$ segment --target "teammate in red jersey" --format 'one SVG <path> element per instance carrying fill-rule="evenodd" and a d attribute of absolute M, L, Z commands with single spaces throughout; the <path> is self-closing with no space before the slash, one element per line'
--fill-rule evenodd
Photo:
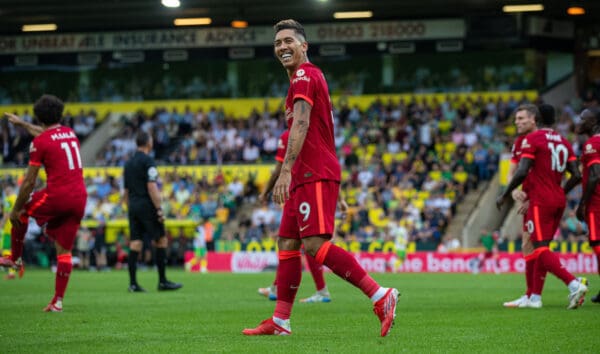
<path fill-rule="evenodd" d="M 570 289 L 568 309 L 574 309 L 582 305 L 587 289 L 585 285 L 577 279 L 562 266 L 557 255 L 548 248 L 563 214 L 566 202 L 565 194 L 578 184 L 581 179 L 581 175 L 578 169 L 576 158 L 569 142 L 550 127 L 554 124 L 554 116 L 541 116 L 536 106 L 524 107 L 528 110 L 535 112 L 539 124 L 542 128 L 526 136 L 521 145 L 522 156 L 515 174 L 504 192 L 498 197 L 496 204 L 499 209 L 509 198 L 513 190 L 527 179 L 526 191 L 530 204 L 525 217 L 525 222 L 535 250 L 536 261 L 534 270 L 532 294 L 529 299 L 529 307 L 536 308 L 542 308 L 541 291 L 545 277 L 548 271 L 562 280 Z M 563 188 L 561 184 L 564 172 L 569 171 L 571 176 Z"/>
<path fill-rule="evenodd" d="M 278 238 L 277 301 L 273 317 L 263 321 L 258 327 L 242 330 L 244 335 L 291 335 L 290 315 L 302 274 L 300 254 L 300 245 L 304 245 L 306 251 L 320 263 L 326 265 L 336 274 L 362 290 L 374 302 L 374 311 L 381 322 L 381 336 L 386 336 L 391 329 L 395 316 L 398 291 L 393 288 L 383 288 L 369 276 L 352 255 L 329 242 L 333 234 L 335 212 L 341 175 L 340 165 L 335 152 L 332 109 L 327 84 L 321 70 L 307 60 L 308 45 L 304 29 L 296 20 L 283 20 L 275 25 L 274 53 L 288 73 L 290 84 L 286 101 L 286 113 L 290 129 L 288 146 L 279 177 L 274 187 L 273 200 L 278 203 L 285 204 Z"/>
<path fill-rule="evenodd" d="M 9 217 L 13 226 L 11 230 L 11 259 L 2 259 L 2 265 L 18 268 L 21 276 L 24 268 L 22 260 L 23 244 L 29 217 L 33 217 L 49 237 L 54 240 L 57 254 L 57 266 L 54 297 L 43 310 L 47 312 L 61 312 L 63 299 L 72 268 L 71 251 L 83 215 L 87 197 L 83 176 L 79 142 L 73 130 L 60 124 L 64 106 L 61 100 L 51 95 L 44 95 L 34 104 L 34 112 L 42 127 L 32 125 L 23 121 L 19 117 L 5 113 L 13 123 L 22 125 L 35 137 L 31 143 L 29 165 L 15 203 Z M 46 188 L 32 194 L 39 171 L 43 164 L 47 177 Z"/>
<path fill-rule="evenodd" d="M 302 303 L 313 303 L 322 302 L 327 303 L 331 301 L 331 297 L 326 285 L 324 277 L 322 264 L 320 264 L 309 254 L 304 251 L 304 254 L 316 287 L 316 293 L 309 297 L 299 301 Z M 278 145 L 275 158 L 276 162 L 275 169 L 267 183 L 266 187 L 263 192 L 259 195 L 258 199 L 260 203 L 265 203 L 277 180 L 281 171 L 281 167 L 286 154 L 289 134 L 289 130 L 285 130 L 281 135 L 278 141 Z M 268 287 L 258 289 L 259 294 L 263 295 L 273 301 L 277 299 L 276 282 L 276 278 L 272 285 Z M 347 204 L 343 199 L 339 198 L 338 202 L 338 206 L 341 212 L 347 212 Z"/>
<path fill-rule="evenodd" d="M 587 223 L 589 231 L 588 237 L 590 245 L 593 249 L 600 266 L 600 162 L 600 110 L 596 109 L 592 110 L 586 109 L 581 114 L 582 121 L 578 129 L 578 133 L 588 135 L 589 139 L 583 144 L 581 160 L 583 167 L 583 179 L 582 183 L 583 189 L 582 196 L 576 212 L 578 219 Z M 600 291 L 596 296 L 592 297 L 591 301 L 595 303 L 600 303 Z"/>
<path fill-rule="evenodd" d="M 509 180 L 513 177 L 522 155 L 521 144 L 525 136 L 537 130 L 535 112 L 531 112 L 526 109 L 517 109 L 515 113 L 515 124 L 519 135 L 515 141 L 511 150 L 512 154 L 508 176 Z M 518 299 L 503 303 L 503 307 L 516 308 L 522 308 L 527 307 L 529 298 L 533 287 L 533 275 L 535 267 L 535 259 L 533 255 L 534 250 L 528 233 L 526 227 L 523 227 L 522 234 L 522 253 L 526 263 L 525 271 L 526 285 L 526 293 Z M 522 189 L 516 189 L 512 192 L 512 196 L 517 204 L 519 214 L 525 215 L 529 206 L 527 195 L 524 191 L 525 184 Z"/>

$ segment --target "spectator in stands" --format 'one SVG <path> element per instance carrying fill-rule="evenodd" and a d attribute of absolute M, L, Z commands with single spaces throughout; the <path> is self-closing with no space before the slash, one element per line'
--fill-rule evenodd
<path fill-rule="evenodd" d="M 251 163 L 255 162 L 259 159 L 260 155 L 258 147 L 250 142 L 247 142 L 244 147 L 243 152 L 243 160 L 244 162 Z"/>

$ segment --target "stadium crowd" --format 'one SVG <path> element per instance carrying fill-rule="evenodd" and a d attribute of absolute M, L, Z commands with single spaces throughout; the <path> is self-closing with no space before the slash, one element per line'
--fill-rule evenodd
<path fill-rule="evenodd" d="M 343 194 L 351 208 L 338 225 L 338 236 L 347 240 L 369 241 L 376 240 L 390 240 L 400 244 L 415 242 L 423 249 L 435 249 L 443 242 L 457 243 L 454 237 L 444 238 L 446 228 L 465 194 L 491 178 L 498 169 L 500 154 L 508 152 L 515 131 L 510 115 L 519 104 L 526 101 L 525 97 L 486 100 L 477 96 L 468 96 L 465 100 L 449 94 L 443 102 L 416 98 L 406 101 L 375 101 L 365 110 L 341 103 L 334 113 L 336 129 L 335 143 L 343 170 Z M 245 163 L 272 163 L 279 135 L 285 128 L 285 117 L 282 111 L 271 113 L 255 110 L 247 119 L 237 120 L 226 116 L 221 109 L 213 108 L 206 112 L 188 107 L 182 112 L 157 108 L 150 116 L 141 111 L 122 119 L 123 130 L 97 155 L 97 166 L 122 166 L 135 150 L 135 134 L 141 130 L 152 133 L 155 141 L 154 156 L 158 162 L 170 165 L 228 164 Z M 215 249 L 227 249 L 233 240 L 241 243 L 275 237 L 282 209 L 274 203 L 256 206 L 256 197 L 261 187 L 251 176 L 245 180 L 230 178 L 221 173 L 210 179 L 206 176 L 173 171 L 161 176 L 165 216 L 170 219 L 190 220 L 210 229 Z M 99 174 L 87 178 L 88 198 L 85 220 L 98 220 L 102 226 L 106 221 L 126 218 L 126 211 L 122 203 L 122 176 Z M 107 258 L 110 265 L 122 263 L 127 245 L 124 234 L 119 234 L 114 243 L 105 243 L 104 227 L 89 229 L 83 227 L 76 245 L 84 259 Z M 572 191 L 557 239 L 579 240 L 586 233 L 583 225 L 573 215 L 581 188 Z M 567 105 L 561 108 L 557 130 L 575 142 L 574 147 L 578 150 L 578 141 L 573 134 L 573 123 L 578 119 L 574 109 Z M 194 248 L 188 235 L 170 229 L 172 259 L 182 262 L 184 250 Z M 43 236 L 33 227 L 28 239 L 32 244 L 31 250 L 49 251 Z M 10 146 L 27 137 L 25 133 L 8 129 L 4 124 L 2 132 Z M 6 177 L 1 180 L 4 199 L 19 188 L 16 180 Z M 74 125 L 95 122 L 94 116 L 82 114 L 67 121 Z M 22 160 L 11 159 L 17 166 L 26 162 L 24 150 Z M 15 153 L 3 156 L 8 162 Z M 78 129 L 83 133 L 89 133 L 90 129 Z"/>
<path fill-rule="evenodd" d="M 22 127 L 16 127 L 8 122 L 5 118 L 0 121 L 0 144 L 2 153 L 0 155 L 0 165 L 7 166 L 25 166 L 28 159 L 27 153 L 33 137 Z M 95 129 L 98 123 L 97 113 L 93 110 L 86 112 L 83 110 L 76 114 L 72 114 L 67 112 L 63 118 L 62 124 L 66 125 L 73 129 L 82 143 L 88 135 Z M 25 111 L 21 118 L 30 124 L 34 120 L 29 111 Z"/>

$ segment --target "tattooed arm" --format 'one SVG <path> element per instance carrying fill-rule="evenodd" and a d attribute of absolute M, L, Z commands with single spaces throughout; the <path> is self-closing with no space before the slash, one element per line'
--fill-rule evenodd
<path fill-rule="evenodd" d="M 291 183 L 291 170 L 301 151 L 307 134 L 310 123 L 310 117 L 312 106 L 305 100 L 299 99 L 295 101 L 293 111 L 294 116 L 292 125 L 290 129 L 289 137 L 286 154 L 282 165 L 280 175 L 274 187 L 273 198 L 276 203 L 283 204 L 289 197 L 289 187 Z"/>

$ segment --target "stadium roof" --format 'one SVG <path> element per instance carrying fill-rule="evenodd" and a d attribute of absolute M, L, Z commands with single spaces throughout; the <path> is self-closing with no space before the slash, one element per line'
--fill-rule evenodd
<path fill-rule="evenodd" d="M 20 33 L 22 24 L 57 23 L 59 32 L 77 32 L 173 28 L 174 18 L 199 17 L 209 17 L 213 20 L 211 26 L 229 26 L 232 20 L 245 20 L 251 25 L 270 25 L 280 19 L 294 18 L 304 23 L 333 22 L 333 13 L 337 11 L 362 11 L 369 10 L 373 12 L 372 20 L 410 19 L 489 16 L 501 16 L 503 5 L 512 4 L 534 3 L 536 1 L 494 0 L 311 0 L 180 0 L 181 4 L 180 8 L 167 8 L 162 5 L 160 0 L 0 0 L 0 35 L 16 34 Z M 544 11 L 537 13 L 547 18 L 560 19 L 570 18 L 566 13 L 567 7 L 579 3 L 586 9 L 586 15 L 576 17 L 576 22 L 591 23 L 600 21 L 600 1 L 540 0 L 544 5 Z"/>

